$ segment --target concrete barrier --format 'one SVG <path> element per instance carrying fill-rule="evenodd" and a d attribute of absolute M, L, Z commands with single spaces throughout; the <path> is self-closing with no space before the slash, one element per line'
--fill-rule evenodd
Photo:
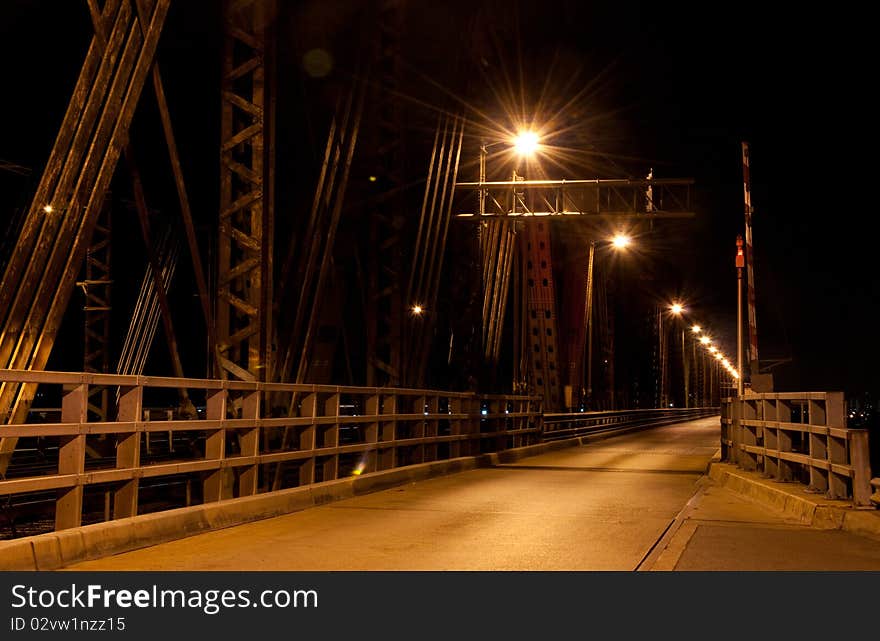
<path fill-rule="evenodd" d="M 764 506 L 784 514 L 806 525 L 820 529 L 840 529 L 864 536 L 880 539 L 880 511 L 854 507 L 850 502 L 837 499 L 826 499 L 823 495 L 808 493 L 801 485 L 794 483 L 785 483 L 763 478 L 759 474 L 742 470 L 731 464 L 713 462 L 710 466 L 709 477 L 718 484 L 751 499 Z"/>

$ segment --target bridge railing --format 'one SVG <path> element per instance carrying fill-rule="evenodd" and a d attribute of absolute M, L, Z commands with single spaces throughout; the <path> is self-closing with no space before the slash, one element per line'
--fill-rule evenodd
<path fill-rule="evenodd" d="M 543 440 L 557 440 L 616 430 L 626 427 L 654 427 L 716 415 L 720 412 L 717 407 L 703 407 L 699 408 L 670 408 L 564 413 L 545 414 Z"/>
<path fill-rule="evenodd" d="M 30 511 L 31 519 L 42 518 L 45 526 L 58 530 L 90 523 L 247 496 L 412 465 L 489 453 L 597 432 L 663 425 L 718 413 L 716 408 L 674 409 L 543 415 L 541 396 L 495 395 L 415 389 L 303 385 L 82 373 L 0 370 L 0 385 L 38 384 L 43 398 L 61 410 L 31 413 L 33 423 L 0 425 L 0 442 L 18 440 L 15 449 L 0 448 L 0 496 L 19 513 Z M 118 401 L 110 421 L 94 421 L 87 401 L 96 386 L 111 387 Z M 173 401 L 184 387 L 197 408 L 194 417 L 155 407 L 157 403 Z M 0 504 L 0 521 L 7 508 Z"/>
<path fill-rule="evenodd" d="M 20 438 L 18 451 L 34 447 L 41 453 L 42 465 L 3 467 L 9 471 L 0 481 L 0 496 L 34 496 L 55 493 L 55 529 L 82 525 L 84 512 L 103 511 L 103 519 L 128 517 L 145 512 L 250 495 L 408 465 L 477 454 L 538 443 L 542 429 L 540 396 L 491 396 L 431 390 L 279 384 L 253 382 L 28 371 L 0 370 L 0 383 L 34 383 L 61 388 L 61 422 L 0 425 L 0 436 Z M 199 408 L 197 417 L 173 419 L 144 409 L 144 395 L 186 387 Z M 88 422 L 89 387 L 96 385 L 119 388 L 119 403 L 114 422 Z"/>
<path fill-rule="evenodd" d="M 831 499 L 851 499 L 856 506 L 871 506 L 871 474 L 867 430 L 847 428 L 844 393 L 840 392 L 804 392 L 798 393 L 751 393 L 739 398 L 723 398 L 721 408 L 721 441 L 722 459 L 748 471 L 757 471 L 766 477 L 782 481 L 796 481 L 807 485 L 809 491 L 823 494 Z"/>

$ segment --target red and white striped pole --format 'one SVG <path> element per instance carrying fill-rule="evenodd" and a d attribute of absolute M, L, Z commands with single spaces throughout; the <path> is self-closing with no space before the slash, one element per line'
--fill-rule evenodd
<path fill-rule="evenodd" d="M 745 224 L 745 247 L 749 338 L 749 374 L 758 374 L 758 353 L 755 302 L 754 259 L 752 240 L 752 209 L 750 192 L 749 147 L 747 142 L 742 142 L 742 150 Z M 740 371 L 740 377 L 744 373 Z"/>

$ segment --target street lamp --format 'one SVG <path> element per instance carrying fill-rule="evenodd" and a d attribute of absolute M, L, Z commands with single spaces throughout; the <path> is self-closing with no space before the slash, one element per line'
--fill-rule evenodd
<path fill-rule="evenodd" d="M 530 156 L 538 149 L 539 143 L 539 138 L 538 134 L 532 131 L 522 131 L 515 137 L 513 142 L 515 151 L 522 156 Z"/>
<path fill-rule="evenodd" d="M 741 236 L 737 236 L 736 242 L 737 250 L 736 258 L 737 276 L 737 371 L 742 372 L 742 354 L 743 350 L 742 341 L 742 276 L 743 268 L 745 263 L 743 249 L 743 240 Z M 737 376 L 737 386 L 738 396 L 743 396 L 743 381 Z"/>
<path fill-rule="evenodd" d="M 506 144 L 512 144 L 514 151 L 521 156 L 526 157 L 533 155 L 538 148 L 540 140 L 537 133 L 530 131 L 526 131 L 519 134 L 511 140 L 501 140 L 490 143 L 482 141 L 480 146 L 479 167 L 479 181 L 481 185 L 486 182 L 486 164 L 489 148 L 499 145 Z M 486 188 L 481 188 L 479 192 L 479 211 L 481 216 L 485 215 L 485 204 L 487 193 Z M 514 170 L 514 181 L 516 178 L 516 173 Z"/>
<path fill-rule="evenodd" d="M 611 242 L 614 247 L 618 249 L 623 249 L 629 246 L 632 241 L 631 237 L 624 233 L 619 232 L 612 238 Z"/>
<path fill-rule="evenodd" d="M 587 278 L 587 288 L 585 306 L 585 318 L 587 325 L 587 354 L 586 399 L 587 403 L 592 403 L 592 310 L 593 288 L 593 273 L 594 259 L 596 247 L 596 241 L 591 238 L 589 248 Z M 631 244 L 631 238 L 623 232 L 619 232 L 608 241 L 608 245 L 619 251 L 624 249 Z"/>

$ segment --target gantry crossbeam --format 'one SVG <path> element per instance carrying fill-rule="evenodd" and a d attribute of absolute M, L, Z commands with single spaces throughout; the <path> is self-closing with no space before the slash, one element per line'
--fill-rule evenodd
<path fill-rule="evenodd" d="M 465 210 L 455 216 L 459 219 L 517 218 L 524 221 L 533 218 L 553 217 L 579 219 L 586 217 L 632 217 L 640 219 L 689 218 L 695 215 L 691 208 L 691 187 L 694 181 L 690 179 L 634 180 L 622 179 L 592 180 L 527 180 L 456 183 L 456 189 L 460 191 L 472 191 L 475 196 L 464 205 L 474 211 Z M 480 212 L 478 197 L 481 191 L 485 194 L 485 212 Z"/>

